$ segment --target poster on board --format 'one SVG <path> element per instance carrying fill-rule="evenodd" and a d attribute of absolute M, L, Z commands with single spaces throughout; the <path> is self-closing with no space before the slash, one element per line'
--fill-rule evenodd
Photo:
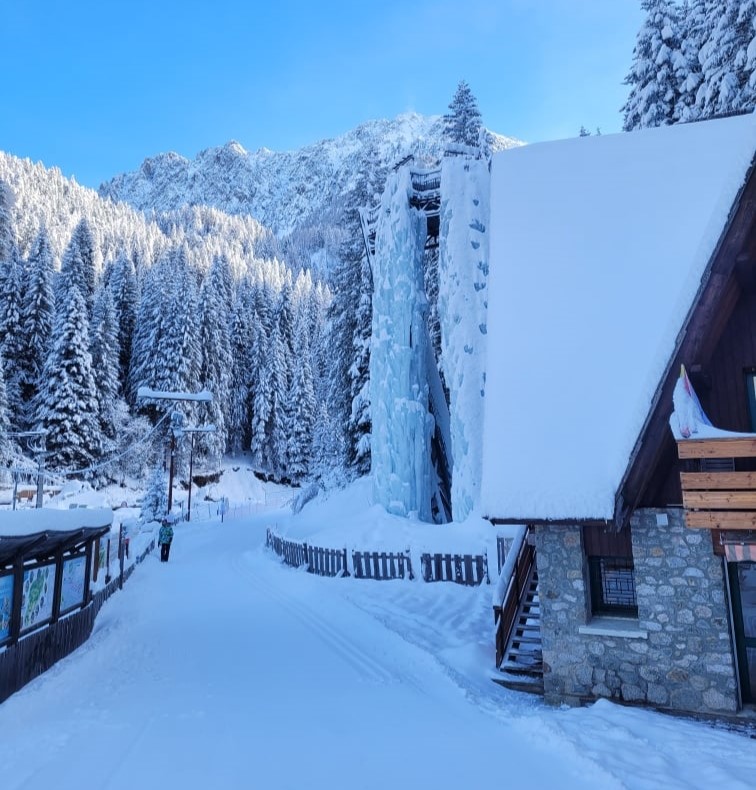
<path fill-rule="evenodd" d="M 25 630 L 51 618 L 52 613 L 55 578 L 55 564 L 51 564 L 24 570 L 23 581 L 21 617 L 21 629 Z"/>
<path fill-rule="evenodd" d="M 63 612 L 80 605 L 84 602 L 86 567 L 86 556 L 79 556 L 68 559 L 63 562 L 62 578 L 61 583 L 61 600 L 60 611 Z"/>
<path fill-rule="evenodd" d="M 14 581 L 14 576 L 11 574 L 0 576 L 0 644 L 10 636 L 10 629 L 13 599 Z"/>

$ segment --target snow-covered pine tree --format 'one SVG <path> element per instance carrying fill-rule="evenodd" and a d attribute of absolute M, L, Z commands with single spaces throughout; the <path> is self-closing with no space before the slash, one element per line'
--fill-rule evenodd
<path fill-rule="evenodd" d="M 271 338 L 263 334 L 258 334 L 258 346 L 260 358 L 260 363 L 257 368 L 253 386 L 250 448 L 252 456 L 252 463 L 255 469 L 265 472 L 271 471 L 271 460 L 269 456 L 269 450 L 272 439 L 273 381 L 272 369 L 273 365 L 273 360 L 271 352 Z"/>
<path fill-rule="evenodd" d="M 357 328 L 357 309 L 360 302 L 360 246 L 365 247 L 362 239 L 350 218 L 351 211 L 345 213 L 343 226 L 344 236 L 332 277 L 333 298 L 328 313 L 327 325 L 322 338 L 322 358 L 326 391 L 318 394 L 318 399 L 327 401 L 334 416 L 334 429 L 342 433 L 343 437 L 334 440 L 333 446 L 345 449 L 345 456 L 337 461 L 345 469 L 350 468 L 353 455 L 351 449 L 357 441 L 352 441 L 348 431 L 352 407 L 351 373 L 354 369 L 354 339 Z"/>
<path fill-rule="evenodd" d="M 54 261 L 47 231 L 43 226 L 35 239 L 25 272 L 25 283 L 23 287 L 21 315 L 21 333 L 26 347 L 20 359 L 20 377 L 21 399 L 27 411 L 35 399 L 42 370 L 49 350 L 53 324 L 55 307 L 53 291 Z M 27 427 L 31 416 L 25 413 L 23 423 Z"/>
<path fill-rule="evenodd" d="M 680 46 L 679 53 L 675 61 L 675 75 L 678 91 L 678 97 L 675 109 L 675 121 L 688 122 L 696 120 L 698 116 L 696 101 L 697 92 L 703 78 L 699 56 L 702 44 L 709 34 L 707 27 L 709 20 L 707 13 L 707 7 L 713 0 L 686 0 L 678 14 L 680 37 Z"/>
<path fill-rule="evenodd" d="M 89 330 L 85 302 L 74 282 L 61 291 L 62 298 L 57 303 L 50 352 L 46 360 L 34 411 L 36 428 L 47 431 L 46 447 L 51 454 L 50 466 L 56 470 L 88 468 L 99 456 L 101 444 L 97 394 L 92 369 L 92 359 L 89 349 Z"/>
<path fill-rule="evenodd" d="M 95 241 L 87 218 L 82 218 L 74 230 L 61 262 L 61 275 L 76 285 L 86 305 L 89 318 L 93 307 L 95 287 L 96 283 Z"/>
<path fill-rule="evenodd" d="M 12 242 L 5 261 L 0 263 L 0 352 L 6 364 L 6 388 L 11 424 L 14 429 L 22 428 L 24 411 L 21 390 L 21 361 L 24 354 L 24 342 L 21 329 L 21 295 L 22 269 L 16 244 Z"/>
<path fill-rule="evenodd" d="M 139 295 L 136 275 L 132 259 L 123 251 L 116 257 L 108 284 L 112 292 L 118 330 L 119 366 L 119 383 L 121 392 L 125 394 L 131 353 L 132 341 L 136 320 L 136 315 L 139 303 Z"/>
<path fill-rule="evenodd" d="M 200 356 L 198 320 L 198 294 L 194 275 L 189 269 L 185 249 L 179 247 L 171 253 L 171 275 L 165 284 L 166 312 L 163 317 L 162 329 L 155 352 L 156 388 L 167 391 L 196 391 L 199 386 L 199 376 Z M 181 409 L 189 412 L 188 405 Z"/>
<path fill-rule="evenodd" d="M 630 71 L 624 83 L 631 86 L 630 95 L 621 110 L 624 114 L 623 129 L 627 131 L 639 128 L 653 127 L 670 124 L 675 121 L 675 109 L 679 94 L 676 69 L 679 65 L 680 49 L 677 9 L 672 0 L 643 0 L 641 7 L 646 13 L 646 17 L 637 37 Z"/>
<path fill-rule="evenodd" d="M 11 462 L 11 443 L 8 434 L 10 430 L 9 408 L 6 390 L 4 370 L 5 364 L 1 353 L 0 355 L 0 469 L 5 467 Z"/>
<path fill-rule="evenodd" d="M 317 401 L 327 400 L 336 419 L 320 429 L 320 435 L 332 429 L 342 434 L 329 439 L 330 448 L 342 448 L 347 455 L 338 462 L 352 475 L 365 473 L 370 467 L 369 442 L 365 437 L 370 429 L 370 408 L 368 396 L 370 337 L 372 326 L 372 279 L 359 217 L 359 209 L 373 206 L 380 197 L 385 181 L 385 169 L 375 151 L 369 158 L 367 171 L 349 195 L 340 226 L 342 236 L 337 263 L 332 280 L 333 292 L 327 314 L 327 325 L 315 340 L 315 350 L 326 351 L 314 367 L 317 372 L 315 384 Z"/>
<path fill-rule="evenodd" d="M 116 436 L 119 407 L 118 330 L 112 296 L 109 288 L 100 288 L 96 296 L 93 310 L 91 340 L 91 348 L 93 367 L 93 374 L 99 407 L 98 412 L 102 444 L 101 448 L 103 455 L 112 455 L 116 446 Z"/>
<path fill-rule="evenodd" d="M 737 23 L 738 31 L 738 50 L 735 56 L 735 68 L 740 77 L 739 94 L 735 109 L 752 111 L 756 106 L 756 0 L 740 0 L 738 7 Z"/>
<path fill-rule="evenodd" d="M 252 290 L 250 284 L 246 282 L 241 284 L 237 292 L 230 318 L 230 335 L 232 366 L 230 386 L 229 421 L 230 448 L 235 454 L 249 448 L 251 439 L 251 397 L 252 373 L 255 369 L 250 369 L 250 363 L 257 348 L 256 344 L 255 319 Z"/>
<path fill-rule="evenodd" d="M 756 106 L 756 0 L 742 0 L 738 14 L 738 25 L 742 27 L 743 34 L 741 48 L 736 57 L 743 62 L 743 66 L 747 79 L 741 90 L 741 106 L 745 109 L 753 110 Z M 744 43 L 746 49 L 742 48 Z"/>
<path fill-rule="evenodd" d="M 163 519 L 167 513 L 167 504 L 168 500 L 167 493 L 168 483 L 166 474 L 161 465 L 157 464 L 150 475 L 145 494 L 142 500 L 140 519 L 145 522 L 155 521 L 159 521 Z"/>
<path fill-rule="evenodd" d="M 20 350 L 22 346 L 20 331 L 20 290 L 21 284 L 19 259 L 12 219 L 12 211 L 15 200 L 15 196 L 9 185 L 0 179 L 0 355 L 5 361 L 5 381 L 8 413 L 13 427 L 19 427 L 20 392 L 18 383 Z"/>
<path fill-rule="evenodd" d="M 269 346 L 271 383 L 271 400 L 269 441 L 267 449 L 267 458 L 270 469 L 278 480 L 282 480 L 288 477 L 289 458 L 288 453 L 291 430 L 292 409 L 293 405 L 290 400 L 290 393 L 292 373 L 292 357 L 287 335 L 289 327 L 285 311 L 281 309 L 283 304 L 279 303 L 279 307 L 274 318 L 274 324 Z"/>
<path fill-rule="evenodd" d="M 294 368 L 290 395 L 291 415 L 291 426 L 288 445 L 288 477 L 294 482 L 302 482 L 308 475 L 312 459 L 313 428 L 316 408 L 312 374 L 309 333 L 306 317 L 302 316 L 298 323 L 295 342 Z"/>
<path fill-rule="evenodd" d="M 443 116 L 445 133 L 450 142 L 471 146 L 479 146 L 481 133 L 481 114 L 479 110 L 477 101 L 468 84 L 465 80 L 461 80 L 449 105 L 450 113 Z"/>
<path fill-rule="evenodd" d="M 366 255 L 361 257 L 360 278 L 360 297 L 358 305 L 353 340 L 353 363 L 349 370 L 350 378 L 351 410 L 349 418 L 349 433 L 351 441 L 350 461 L 357 475 L 364 475 L 370 472 L 371 457 L 370 450 L 371 419 L 369 389 L 370 346 L 372 327 L 372 274 Z"/>
<path fill-rule="evenodd" d="M 12 215 L 12 211 L 15 200 L 15 196 L 9 185 L 0 178 L 0 266 L 3 266 L 9 260 L 12 246 L 15 242 L 15 236 L 13 228 Z"/>
<path fill-rule="evenodd" d="M 702 81 L 696 94 L 696 106 L 698 117 L 704 118 L 740 109 L 740 91 L 747 81 L 744 62 L 738 63 L 737 56 L 740 50 L 746 51 L 748 43 L 745 39 L 745 32 L 738 22 L 741 0 L 721 0 L 706 5 L 708 37 L 701 43 L 699 55 L 702 71 Z"/>
<path fill-rule="evenodd" d="M 228 424 L 229 390 L 232 362 L 230 353 L 228 283 L 231 279 L 228 261 L 224 256 L 217 256 L 201 286 L 199 298 L 199 333 L 201 353 L 200 380 L 200 389 L 211 391 L 214 400 L 208 404 L 201 404 L 199 410 L 200 418 L 204 423 L 215 425 L 215 433 L 199 435 L 199 453 L 209 461 L 218 463 L 226 449 L 228 440 Z"/>
<path fill-rule="evenodd" d="M 166 297 L 167 285 L 172 273 L 168 254 L 162 256 L 154 266 L 146 270 L 141 289 L 141 294 L 133 336 L 127 388 L 127 399 L 132 405 L 136 403 L 136 397 L 139 386 L 157 387 L 158 373 L 156 365 L 157 351 L 163 327 L 163 317 L 168 313 L 168 302 Z"/>

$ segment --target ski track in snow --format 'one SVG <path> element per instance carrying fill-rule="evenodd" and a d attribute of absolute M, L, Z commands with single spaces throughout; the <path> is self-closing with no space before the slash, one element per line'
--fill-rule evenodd
<path fill-rule="evenodd" d="M 0 762 L 4 767 L 2 790 L 78 786 L 86 775 L 94 786 L 115 790 L 137 787 L 242 788 L 434 786 L 438 788 L 519 783 L 535 788 L 611 789 L 746 788 L 756 766 L 754 741 L 687 721 L 603 703 L 577 710 L 548 708 L 540 699 L 505 690 L 490 682 L 490 589 L 410 582 L 322 578 L 285 566 L 263 546 L 264 517 L 226 523 L 181 526 L 168 565 L 151 556 L 100 612 L 90 641 L 0 706 Z"/>
<path fill-rule="evenodd" d="M 234 568 L 243 574 L 251 586 L 263 594 L 309 630 L 313 635 L 334 652 L 335 657 L 344 661 L 354 670 L 358 678 L 379 683 L 392 682 L 399 680 L 398 676 L 373 659 L 371 655 L 359 646 L 324 617 L 311 605 L 300 600 L 289 592 L 287 588 L 277 588 L 270 578 L 265 578 L 260 574 L 256 574 L 248 564 L 254 556 L 250 551 L 233 561 Z"/>

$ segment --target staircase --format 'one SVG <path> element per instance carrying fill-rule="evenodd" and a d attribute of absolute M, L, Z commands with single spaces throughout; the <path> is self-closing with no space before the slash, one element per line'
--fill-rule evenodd
<path fill-rule="evenodd" d="M 507 688 L 539 694 L 543 694 L 543 665 L 540 620 L 540 605 L 538 589 L 538 576 L 534 549 L 526 539 L 520 548 L 502 605 L 493 608 L 496 620 L 497 666 L 498 672 L 494 680 Z"/>
<path fill-rule="evenodd" d="M 504 653 L 504 658 L 499 668 L 503 675 L 515 677 L 503 677 L 499 682 L 508 687 L 539 693 L 543 692 L 543 668 L 540 623 L 540 604 L 538 594 L 538 574 L 534 563 L 518 607 L 514 625 Z"/>

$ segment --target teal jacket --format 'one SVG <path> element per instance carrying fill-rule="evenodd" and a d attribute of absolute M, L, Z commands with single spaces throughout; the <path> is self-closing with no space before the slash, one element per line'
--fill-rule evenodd
<path fill-rule="evenodd" d="M 173 531 L 173 527 L 169 525 L 162 525 L 159 532 L 158 541 L 159 544 L 169 544 L 172 542 L 174 533 Z"/>

